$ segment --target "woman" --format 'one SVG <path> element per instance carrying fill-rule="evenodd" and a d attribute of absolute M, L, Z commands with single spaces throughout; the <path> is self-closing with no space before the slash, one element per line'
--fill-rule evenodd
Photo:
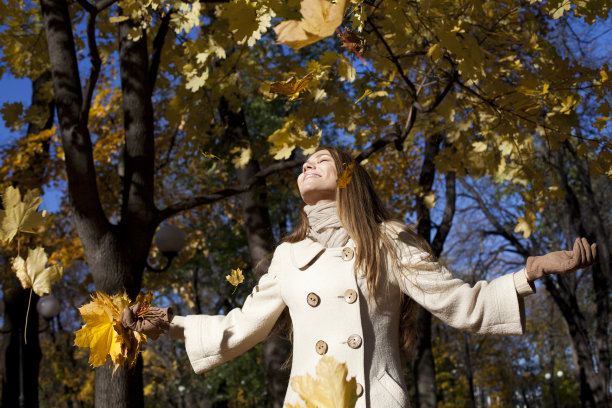
<path fill-rule="evenodd" d="M 315 377 L 315 367 L 321 356 L 328 355 L 347 365 L 349 377 L 356 377 L 358 397 L 356 407 L 408 407 L 409 403 L 400 360 L 400 350 L 409 348 L 415 336 L 411 308 L 415 301 L 450 326 L 483 334 L 523 334 L 525 325 L 523 297 L 536 292 L 532 281 L 546 274 L 571 272 L 590 265 L 594 262 L 596 247 L 583 239 L 575 242 L 573 251 L 560 251 L 537 257 L 528 258 L 526 267 L 515 273 L 502 276 L 490 282 L 480 281 L 472 287 L 453 276 L 431 256 L 427 243 L 411 230 L 392 220 L 379 198 L 366 171 L 347 154 L 326 146 L 318 150 L 307 159 L 298 178 L 298 187 L 305 204 L 296 230 L 276 249 L 270 267 L 241 307 L 219 316 L 196 315 L 171 318 L 170 330 L 172 338 L 184 338 L 189 359 L 196 373 L 207 371 L 237 356 L 266 339 L 282 311 L 288 306 L 293 328 L 293 356 L 291 377 L 309 373 Z M 136 319 L 131 308 L 124 311 L 122 321 L 126 327 L 146 332 L 146 326 L 157 331 L 156 325 Z M 302 403 L 297 394 L 289 387 L 284 401 L 291 404 Z M 345 188 L 337 188 L 338 175 L 346 171 L 342 179 L 351 178 Z"/>

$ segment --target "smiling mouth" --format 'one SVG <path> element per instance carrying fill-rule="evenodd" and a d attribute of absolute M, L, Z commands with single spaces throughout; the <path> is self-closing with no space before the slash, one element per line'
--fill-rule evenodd
<path fill-rule="evenodd" d="M 313 177 L 322 177 L 318 174 L 314 173 L 306 173 L 304 177 L 304 180 L 306 180 Z"/>

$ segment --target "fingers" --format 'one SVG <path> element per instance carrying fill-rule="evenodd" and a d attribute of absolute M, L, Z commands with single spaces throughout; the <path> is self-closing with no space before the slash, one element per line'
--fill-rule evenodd
<path fill-rule="evenodd" d="M 590 249 L 590 245 L 587 240 L 584 236 L 581 240 L 582 247 L 584 252 L 584 255 L 583 262 L 586 263 L 586 266 L 591 265 L 593 262 L 593 257 Z"/>
<path fill-rule="evenodd" d="M 578 245 L 580 250 L 580 256 L 578 265 L 581 267 L 586 264 L 586 259 L 587 255 L 586 254 L 586 250 L 584 246 L 584 244 L 582 240 L 584 239 L 585 241 L 585 238 L 582 238 L 582 239 L 578 239 L 577 242 Z"/>
<path fill-rule="evenodd" d="M 576 238 L 573 249 L 572 254 L 572 261 L 575 262 L 577 269 L 585 268 L 593 264 L 596 258 L 596 243 L 590 244 L 586 238 L 582 237 L 583 238 Z"/>

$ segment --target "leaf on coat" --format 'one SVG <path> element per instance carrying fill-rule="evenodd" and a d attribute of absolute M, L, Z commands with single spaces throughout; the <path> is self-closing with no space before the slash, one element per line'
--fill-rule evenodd
<path fill-rule="evenodd" d="M 299 95 L 299 93 L 305 89 L 313 78 L 313 73 L 309 73 L 302 78 L 298 80 L 293 76 L 285 81 L 278 81 L 270 83 L 270 92 L 285 95 L 290 97 L 289 100 L 295 100 Z"/>
<path fill-rule="evenodd" d="M 38 247 L 33 250 L 29 249 L 26 261 L 18 255 L 12 262 L 12 267 L 21 283 L 23 289 L 31 288 L 37 295 L 42 296 L 51 292 L 51 284 L 60 279 L 63 273 L 63 268 L 57 264 L 46 268 L 47 259 L 47 255 L 42 247 Z"/>
<path fill-rule="evenodd" d="M 42 201 L 38 190 L 34 189 L 27 192 L 22 201 L 19 189 L 9 186 L 5 191 L 2 200 L 4 211 L 0 212 L 0 241 L 9 242 L 13 239 L 18 232 L 35 233 L 37 228 L 41 226 L 45 221 L 46 211 L 36 211 Z"/>
<path fill-rule="evenodd" d="M 291 378 L 290 382 L 293 389 L 305 402 L 305 408 L 353 408 L 357 400 L 357 385 L 355 377 L 352 377 L 347 381 L 348 369 L 345 363 L 340 363 L 334 358 L 330 356 L 323 356 L 319 361 L 315 369 L 317 378 L 315 379 L 308 374 Z M 285 406 L 291 408 L 288 404 Z"/>
<path fill-rule="evenodd" d="M 82 348 L 90 348 L 90 354 L 89 363 L 94 367 L 103 366 L 109 358 L 114 366 L 113 373 L 127 361 L 130 368 L 134 365 L 142 344 L 146 344 L 147 337 L 143 334 L 125 328 L 121 325 L 120 316 L 123 309 L 131 304 L 129 297 L 124 293 L 110 296 L 100 290 L 91 295 L 91 302 L 78 309 L 85 322 L 84 326 L 76 332 L 75 345 Z M 144 304 L 151 304 L 151 294 L 145 295 L 140 294 L 135 301 Z"/>
<path fill-rule="evenodd" d="M 346 188 L 347 186 L 350 182 L 351 181 L 355 165 L 354 161 L 347 166 L 337 180 L 337 184 L 338 188 Z"/>
<path fill-rule="evenodd" d="M 300 12 L 302 16 L 301 20 L 294 20 L 284 21 L 273 28 L 277 36 L 277 42 L 288 46 L 296 50 L 310 44 L 332 35 L 342 22 L 347 5 L 347 0 L 338 0 L 334 2 L 327 0 L 302 0 Z"/>

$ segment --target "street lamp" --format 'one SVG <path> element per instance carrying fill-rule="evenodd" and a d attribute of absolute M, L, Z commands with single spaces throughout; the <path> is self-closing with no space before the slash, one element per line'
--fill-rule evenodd
<path fill-rule="evenodd" d="M 49 321 L 59 314 L 60 308 L 59 301 L 51 295 L 49 295 L 39 299 L 36 306 L 38 314 L 44 318 L 49 324 Z M 20 408 L 25 407 L 24 376 L 24 358 L 23 343 L 24 337 L 23 328 L 19 327 L 18 331 L 19 333 L 18 340 L 19 382 L 19 395 L 18 399 Z M 4 313 L 5 304 L 2 298 L 0 301 L 0 314 Z M 14 331 L 10 329 L 8 330 L 2 330 L 2 333 L 10 333 Z M 48 325 L 46 329 L 39 330 L 39 332 L 47 330 L 49 327 Z"/>
<path fill-rule="evenodd" d="M 38 314 L 44 318 L 48 322 L 59 314 L 60 308 L 60 304 L 58 299 L 51 295 L 41 297 L 37 303 L 37 308 Z"/>
<path fill-rule="evenodd" d="M 186 234 L 178 227 L 168 224 L 163 224 L 155 236 L 155 243 L 158 249 L 167 260 L 167 264 L 161 268 L 153 268 L 147 261 L 146 266 L 148 270 L 158 273 L 166 271 L 169 267 L 174 257 L 181 251 L 185 244 L 186 238 Z"/>

